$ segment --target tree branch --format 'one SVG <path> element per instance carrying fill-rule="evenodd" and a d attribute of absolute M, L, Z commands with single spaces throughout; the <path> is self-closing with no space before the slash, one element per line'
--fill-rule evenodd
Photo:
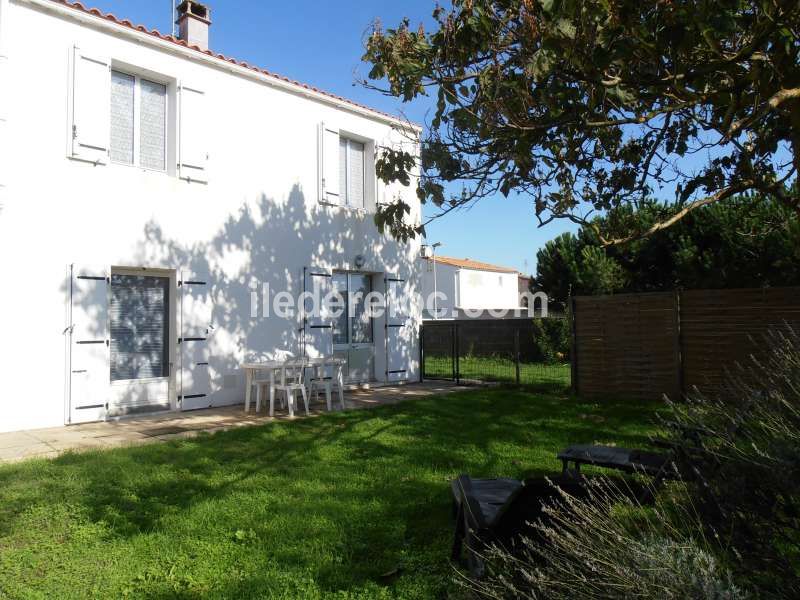
<path fill-rule="evenodd" d="M 734 186 L 730 186 L 721 190 L 710 196 L 693 201 L 685 206 L 669 218 L 654 224 L 645 231 L 632 234 L 626 237 L 607 239 L 596 229 L 597 233 L 603 247 L 623 244 L 649 236 L 674 224 L 696 209 L 706 206 L 725 199 L 750 188 L 754 186 L 756 182 L 748 180 Z"/>

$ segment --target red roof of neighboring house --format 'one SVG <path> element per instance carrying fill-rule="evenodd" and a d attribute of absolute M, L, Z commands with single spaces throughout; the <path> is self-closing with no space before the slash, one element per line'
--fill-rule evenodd
<path fill-rule="evenodd" d="M 474 270 L 508 273 L 519 273 L 516 269 L 509 268 L 472 260 L 467 258 L 461 259 L 437 255 L 435 258 L 436 262 L 456 267 Z"/>
<path fill-rule="evenodd" d="M 215 58 L 221 61 L 233 64 L 253 71 L 323 95 L 344 103 L 399 121 L 400 117 L 366 106 L 309 85 L 249 64 L 245 62 L 206 50 L 170 35 L 163 34 L 156 29 L 150 30 L 142 25 L 137 25 L 126 19 L 120 19 L 110 13 L 104 13 L 96 8 L 87 8 L 81 2 L 68 0 L 51 0 L 52 2 L 63 5 L 81 12 L 95 16 L 126 28 L 145 33 L 163 41 L 169 42 Z"/>

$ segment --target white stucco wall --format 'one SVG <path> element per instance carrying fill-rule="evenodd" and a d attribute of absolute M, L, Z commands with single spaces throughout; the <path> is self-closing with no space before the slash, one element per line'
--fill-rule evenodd
<path fill-rule="evenodd" d="M 0 182 L 8 182 L 8 191 L 0 209 L 0 379 L 3 383 L 0 401 L 0 432 L 64 424 L 68 392 L 68 265 L 160 268 L 169 271 L 185 270 L 208 280 L 214 302 L 209 349 L 215 358 L 213 375 L 218 392 L 230 401 L 241 401 L 244 391 L 239 362 L 284 351 L 300 354 L 298 323 L 276 318 L 250 318 L 250 284 L 268 282 L 273 294 L 284 289 L 296 294 L 302 291 L 304 266 L 371 272 L 378 288 L 386 271 L 408 280 L 401 286 L 409 322 L 397 347 L 408 365 L 408 380 L 418 379 L 419 243 L 400 244 L 378 233 L 369 213 L 319 204 L 317 147 L 319 122 L 336 122 L 343 130 L 383 144 L 401 141 L 387 121 L 310 99 L 231 72 L 228 67 L 185 57 L 176 49 L 152 47 L 143 33 L 137 41 L 129 31 L 109 31 L 100 18 L 94 27 L 75 20 L 68 9 L 46 8 L 21 0 L 3 6 L 8 66 L 0 91 L 8 106 L 8 131 L 1 141 L 9 151 L 11 161 L 0 164 Z M 169 174 L 116 165 L 97 166 L 67 159 L 69 56 L 76 44 L 117 61 L 202 88 L 206 92 L 210 184 L 189 183 Z M 385 379 L 384 329 L 376 321 L 376 380 Z M 410 220 L 419 221 L 419 209 L 412 189 L 378 189 L 378 195 L 403 193 L 414 208 Z M 367 260 L 359 269 L 353 262 L 359 254 Z"/>
<path fill-rule="evenodd" d="M 459 308 L 466 309 L 500 309 L 519 308 L 517 274 L 465 269 L 460 269 L 458 277 L 459 295 Z"/>
<path fill-rule="evenodd" d="M 423 305 L 425 318 L 433 318 L 434 304 L 432 298 L 435 287 L 440 295 L 435 307 L 438 309 L 440 318 L 450 318 L 457 305 L 458 292 L 457 287 L 457 277 L 458 269 L 452 266 L 436 262 L 436 276 L 434 280 L 433 260 L 421 259 L 419 261 L 422 278 Z"/>

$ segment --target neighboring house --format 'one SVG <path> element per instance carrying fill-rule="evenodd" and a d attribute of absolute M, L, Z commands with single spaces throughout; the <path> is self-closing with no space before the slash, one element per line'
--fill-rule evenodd
<path fill-rule="evenodd" d="M 0 345 L 0 430 L 6 431 L 115 418 L 129 414 L 233 404 L 244 400 L 243 360 L 335 353 L 347 359 L 349 381 L 384 383 L 418 379 L 420 243 L 401 244 L 377 232 L 372 214 L 382 200 L 401 194 L 413 208 L 409 220 L 419 222 L 419 205 L 412 188 L 385 186 L 375 179 L 374 155 L 378 146 L 408 144 L 408 132 L 418 136 L 418 126 L 206 50 L 211 14 L 199 3 L 185 2 L 179 7 L 180 40 L 62 0 L 0 0 L 0 146 L 6 158 L 0 165 L 0 254 L 2 279 Z M 336 289 L 386 292 L 395 316 L 366 318 L 360 309 L 352 319 L 313 318 L 301 310 L 287 319 L 264 311 L 263 292 L 271 302 L 278 293 Z"/>
<path fill-rule="evenodd" d="M 434 255 L 425 247 L 421 260 L 422 266 L 422 288 L 424 311 L 424 318 L 460 318 L 465 311 L 483 311 L 520 308 L 520 300 L 517 270 L 468 259 L 463 259 Z M 435 290 L 439 296 L 436 303 L 430 300 Z"/>

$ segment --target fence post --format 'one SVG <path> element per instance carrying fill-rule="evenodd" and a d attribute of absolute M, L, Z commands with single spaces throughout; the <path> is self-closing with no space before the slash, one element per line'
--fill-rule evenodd
<path fill-rule="evenodd" d="M 516 384 L 520 386 L 520 335 L 519 326 L 515 327 L 514 344 L 515 368 L 515 374 Z"/>
<path fill-rule="evenodd" d="M 677 380 L 676 382 L 679 398 L 671 400 L 681 400 L 684 392 L 684 368 L 682 347 L 683 349 L 682 326 L 681 293 L 676 289 L 674 298 L 675 324 L 676 329 L 675 340 L 675 347 L 677 372 L 676 374 Z"/>
<path fill-rule="evenodd" d="M 460 384 L 460 372 L 459 355 L 460 351 L 459 342 L 459 325 L 457 321 L 454 324 L 454 370 L 456 386 Z"/>
<path fill-rule="evenodd" d="M 424 382 L 425 372 L 424 339 L 424 330 L 425 326 L 423 322 L 420 327 L 419 340 L 419 349 L 420 371 L 420 383 Z"/>
<path fill-rule="evenodd" d="M 578 379 L 577 338 L 577 319 L 576 300 L 575 296 L 570 296 L 569 315 L 571 323 L 571 347 L 570 351 L 571 375 L 571 383 L 572 393 L 577 396 L 579 393 Z"/>
<path fill-rule="evenodd" d="M 456 350 L 455 331 L 455 322 L 452 323 L 451 330 L 451 378 L 454 382 L 456 377 L 455 364 L 455 354 Z"/>

